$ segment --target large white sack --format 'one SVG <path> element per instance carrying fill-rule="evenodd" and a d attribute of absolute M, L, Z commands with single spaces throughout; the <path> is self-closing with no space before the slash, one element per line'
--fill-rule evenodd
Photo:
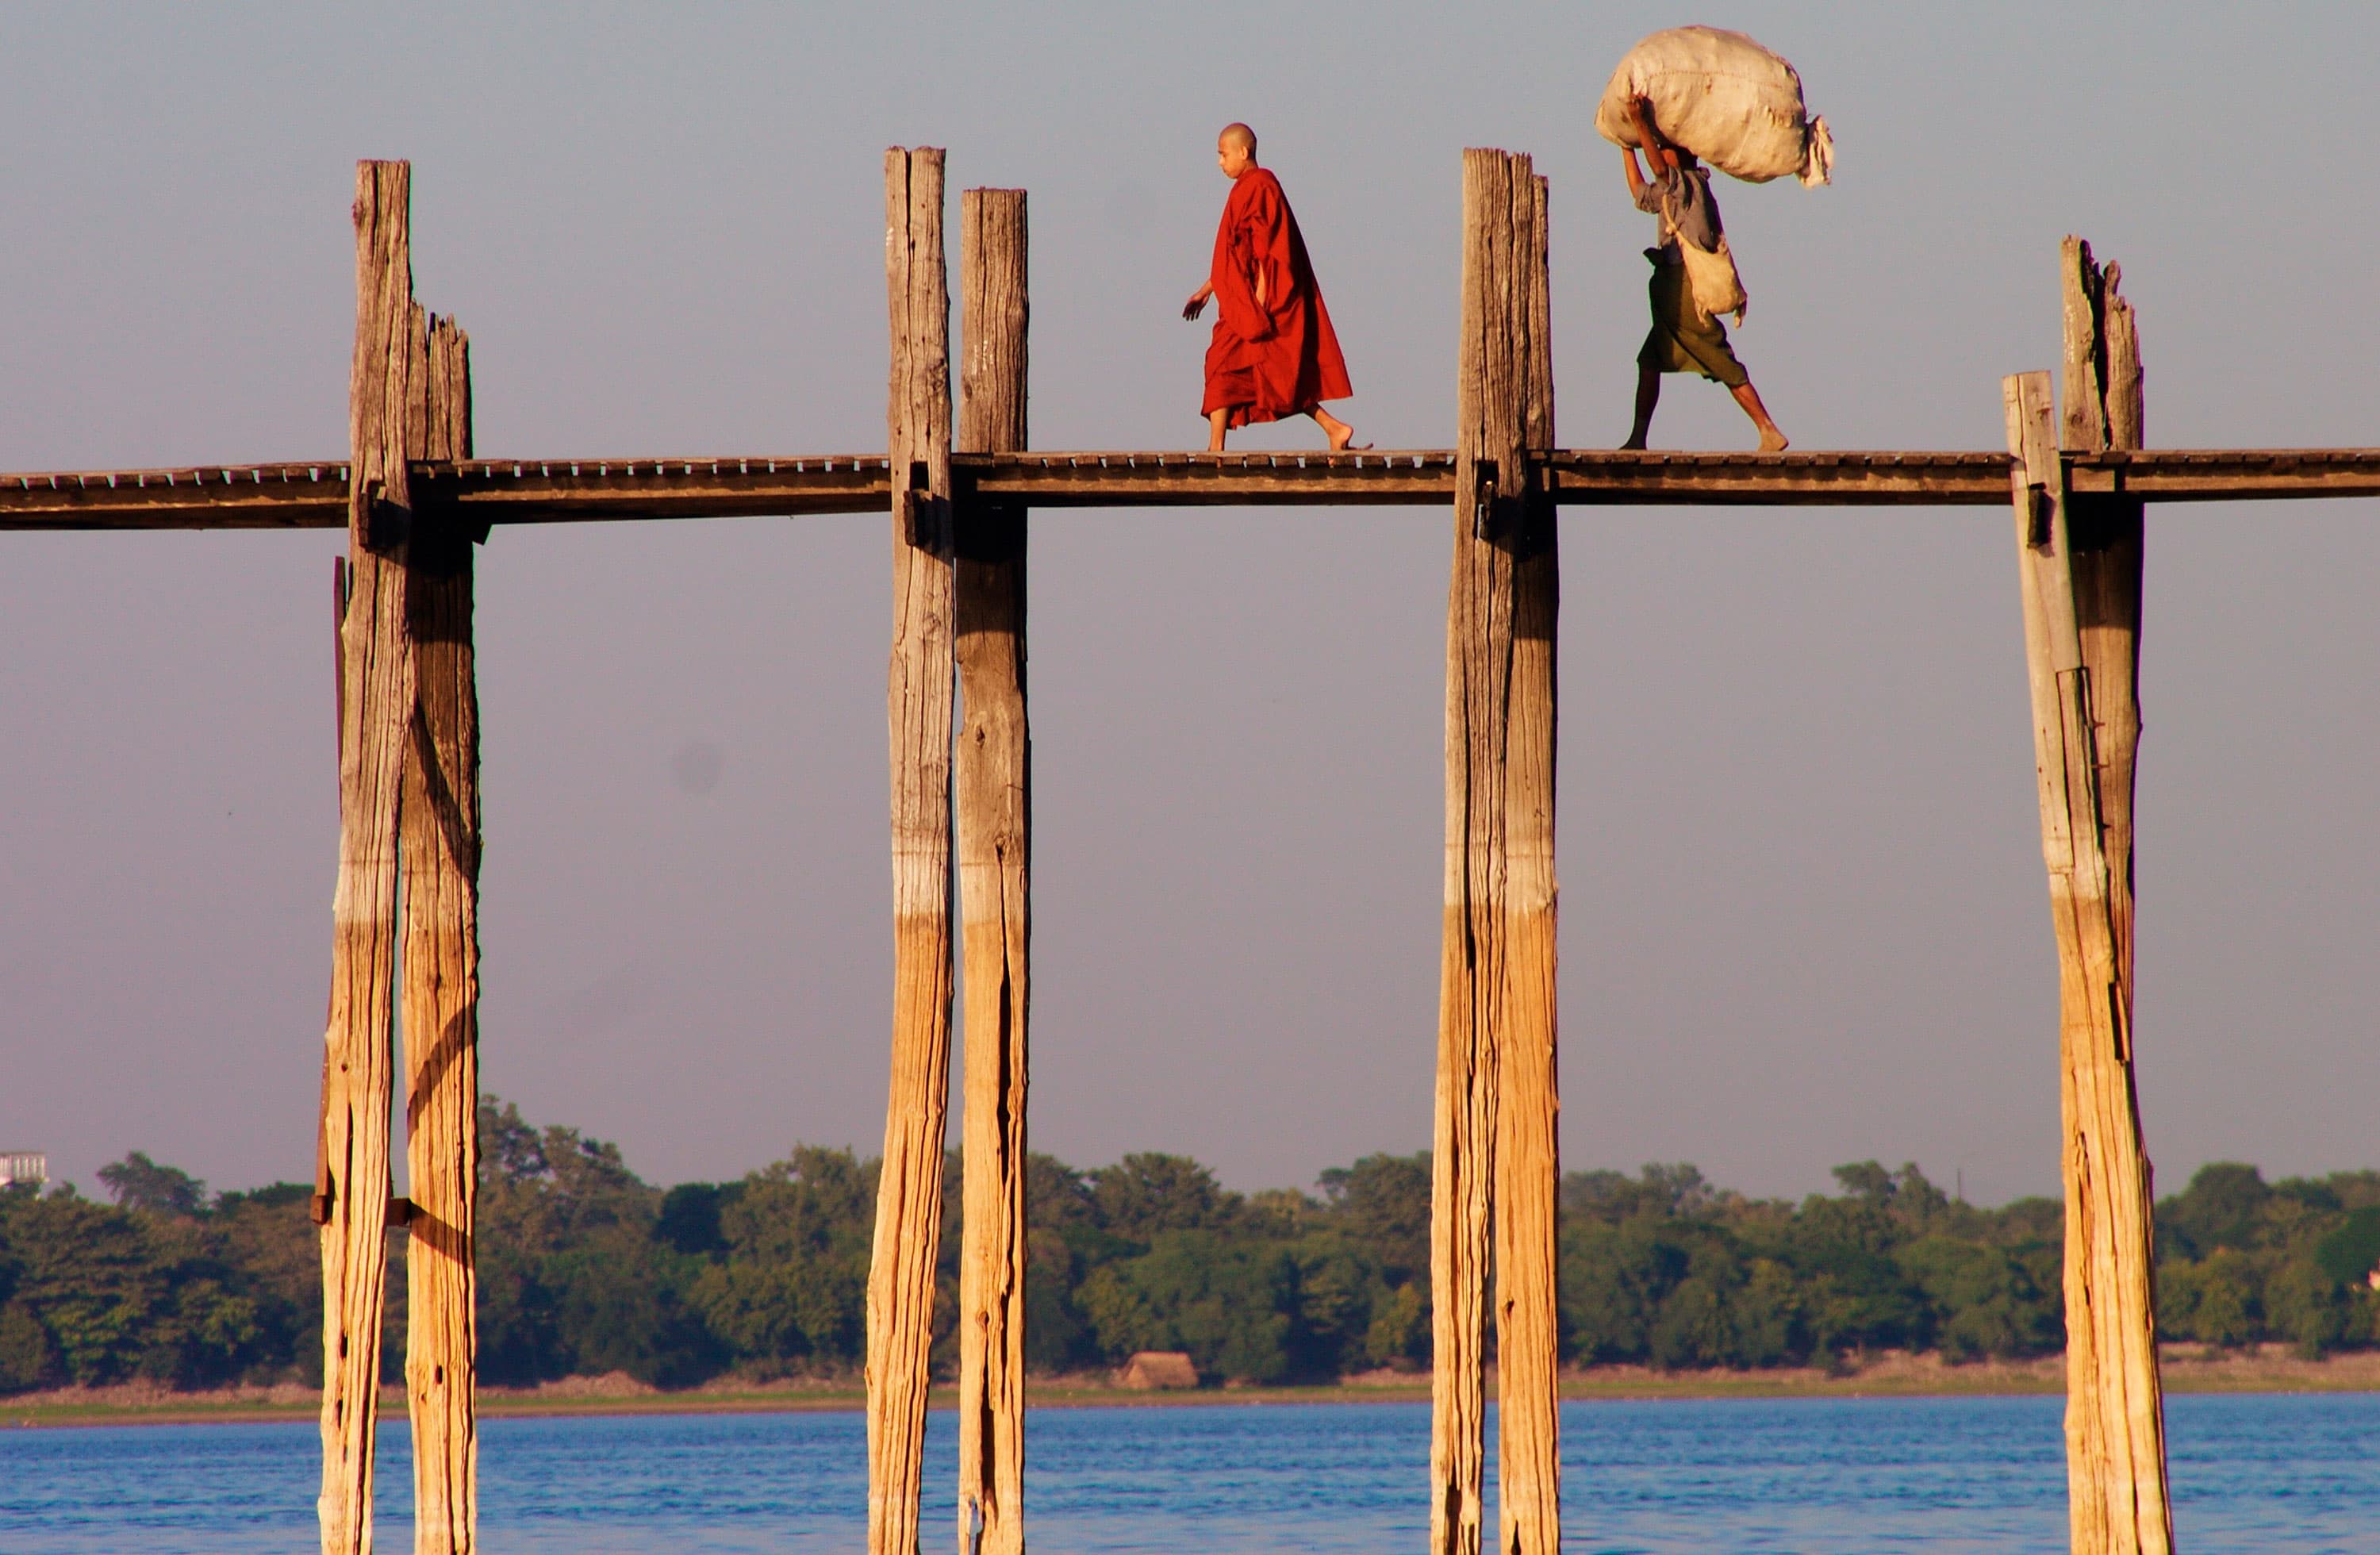
<path fill-rule="evenodd" d="M 1823 119 L 1807 114 L 1798 76 L 1789 62 L 1742 32 L 1690 25 L 1658 32 L 1641 41 L 1623 57 L 1608 86 L 1595 118 L 1597 132 L 1618 146 L 1634 146 L 1638 139 L 1628 110 L 1632 97 L 1644 96 L 1651 103 L 1654 128 L 1660 135 L 1735 178 L 1758 183 L 1794 174 L 1807 187 L 1829 182 L 1833 142 Z"/>

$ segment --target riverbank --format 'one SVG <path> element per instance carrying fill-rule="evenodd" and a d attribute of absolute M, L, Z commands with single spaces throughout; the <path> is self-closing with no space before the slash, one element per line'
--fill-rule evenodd
<path fill-rule="evenodd" d="M 1561 1379 L 1562 1397 L 1579 1400 L 1938 1396 L 2058 1393 L 2065 1386 L 2063 1356 L 1949 1365 L 1937 1355 L 1891 1352 L 1841 1368 L 1671 1371 L 1625 1366 L 1572 1368 Z M 483 1417 L 857 1410 L 865 1396 L 856 1379 L 793 1379 L 761 1384 L 725 1378 L 692 1390 L 662 1391 L 617 1373 L 565 1379 L 530 1388 L 484 1388 L 479 1401 Z M 227 1423 L 314 1418 L 320 1409 L 316 1391 L 297 1384 L 185 1391 L 138 1383 L 94 1389 L 62 1389 L 0 1399 L 0 1427 Z M 2277 1344 L 2227 1352 L 2196 1345 L 2168 1345 L 2161 1359 L 2168 1392 L 2380 1392 L 2380 1352 L 2361 1352 L 2306 1361 Z M 1036 1379 L 1028 1383 L 1027 1403 L 1037 1408 L 1427 1402 L 1427 1375 L 1382 1371 L 1348 1378 L 1330 1385 L 1139 1391 L 1120 1388 L 1102 1373 Z M 406 1405 L 401 1388 L 382 1389 L 382 1417 L 402 1417 Z M 955 1389 L 937 1388 L 934 1407 L 954 1406 Z"/>

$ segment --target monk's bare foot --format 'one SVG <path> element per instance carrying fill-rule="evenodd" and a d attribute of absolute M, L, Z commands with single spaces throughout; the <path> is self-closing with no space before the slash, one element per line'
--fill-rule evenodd
<path fill-rule="evenodd" d="M 1785 451 L 1790 445 L 1790 440 L 1778 429 L 1771 425 L 1763 431 L 1758 450 L 1763 453 L 1776 453 Z"/>
<path fill-rule="evenodd" d="M 1307 413 L 1326 433 L 1329 450 L 1335 453 L 1348 450 L 1352 444 L 1354 431 L 1351 425 L 1340 420 L 1326 411 L 1317 407 Z"/>
<path fill-rule="evenodd" d="M 1620 451 L 1646 451 L 1645 434 L 1638 433 L 1633 435 L 1619 447 Z"/>

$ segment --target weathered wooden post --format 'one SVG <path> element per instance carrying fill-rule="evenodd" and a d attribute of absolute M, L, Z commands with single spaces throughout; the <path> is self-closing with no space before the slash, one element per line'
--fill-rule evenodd
<path fill-rule="evenodd" d="M 2132 794 L 2139 717 L 2136 689 L 2143 560 L 2142 507 L 2118 492 L 2078 498 L 2068 490 L 2046 373 L 2030 373 L 2006 381 L 2010 449 L 2016 457 L 2017 534 L 2045 853 L 2060 971 L 2060 1059 L 2069 1390 L 2067 1419 L 2070 1535 L 2075 1551 L 2164 1554 L 2172 1543 L 2155 1321 L 2151 1172 L 2141 1133 L 2132 1065 Z M 2070 237 L 2062 251 L 2066 357 L 2065 446 L 2082 451 L 2140 446 L 2143 406 L 2136 333 L 2113 265 L 2103 275 L 2084 244 Z"/>
<path fill-rule="evenodd" d="M 888 443 L 892 486 L 894 616 L 888 699 L 895 952 L 891 1084 L 867 1304 L 869 1555 L 914 1555 L 918 1548 L 919 1500 L 940 1217 L 952 1016 L 952 735 L 954 671 L 948 298 L 942 238 L 943 152 L 892 148 L 886 157 L 887 266 L 891 340 Z"/>
<path fill-rule="evenodd" d="M 421 426 L 411 412 L 428 369 L 423 314 L 413 299 L 409 255 L 409 164 L 363 161 L 356 175 L 357 330 L 350 384 L 349 594 L 343 627 L 340 759 L 340 854 L 334 905 L 334 959 L 322 1094 L 323 1200 L 319 1210 L 323 1282 L 322 1481 L 318 1511 L 324 1555 L 359 1555 L 370 1549 L 376 1391 L 380 1367 L 388 1195 L 399 807 L 414 687 L 405 639 L 407 540 L 412 513 L 407 460 L 420 454 L 407 440 Z"/>
<path fill-rule="evenodd" d="M 403 992 L 408 1160 L 407 1383 L 412 1429 L 417 1555 L 469 1555 L 476 1548 L 476 1273 L 478 877 L 480 839 L 478 711 L 473 649 L 473 542 L 457 516 L 431 492 L 418 491 L 406 568 L 406 626 L 414 680 L 413 717 L 405 747 L 400 828 L 403 890 Z M 423 428 L 412 437 L 431 460 L 466 459 L 472 455 L 468 340 L 451 320 L 435 320 L 429 334 L 426 378 L 415 402 Z"/>
<path fill-rule="evenodd" d="M 1025 1194 L 1029 992 L 1030 746 L 1026 698 L 1026 512 L 954 493 L 955 638 L 961 710 L 954 780 L 964 978 L 963 1244 L 960 1278 L 960 1441 L 958 1509 L 960 1549 L 988 1555 L 1021 1555 L 1026 1268 Z M 963 334 L 959 446 L 965 452 L 1008 452 L 1026 447 L 1028 317 L 1026 199 L 1023 189 L 968 189 L 962 201 Z"/>
<path fill-rule="evenodd" d="M 1529 448 L 1552 437 L 1542 190 L 1527 157 L 1475 148 L 1464 152 L 1463 292 L 1458 379 L 1457 500 L 1449 612 L 1445 910 L 1434 1152 L 1432 1262 L 1434 1341 L 1431 1549 L 1438 1555 L 1477 1555 L 1483 1537 L 1484 1321 L 1490 1258 L 1491 1208 L 1507 1210 L 1510 1267 L 1499 1278 L 1500 1336 L 1514 1349 L 1501 1363 L 1504 1545 L 1550 1552 L 1559 1537 L 1552 1402 L 1553 686 L 1556 561 L 1550 507 L 1534 491 Z"/>
<path fill-rule="evenodd" d="M 1504 1026 L 1496 1041 L 1498 1102 L 1494 1172 L 1500 1445 L 1500 1549 L 1503 1555 L 1557 1555 L 1560 1543 L 1558 1420 L 1559 1328 L 1556 1298 L 1558 1160 L 1556 873 L 1555 869 L 1556 650 L 1559 574 L 1555 513 L 1540 476 L 1531 468 L 1506 543 L 1512 554 L 1512 653 L 1505 733 L 1506 993 Z M 1523 445 L 1529 454 L 1550 452 L 1554 444 L 1546 180 L 1529 174 L 1527 158 L 1516 158 L 1512 189 L 1514 312 L 1524 324 Z"/>

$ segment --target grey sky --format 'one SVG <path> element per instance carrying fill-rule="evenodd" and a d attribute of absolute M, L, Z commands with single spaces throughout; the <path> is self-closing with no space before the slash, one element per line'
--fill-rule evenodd
<path fill-rule="evenodd" d="M 1344 413 L 1384 447 L 1449 440 L 1461 147 L 1526 149 L 1551 177 L 1561 441 L 1607 445 L 1624 431 L 1648 235 L 1589 118 L 1609 68 L 1637 35 L 1687 18 L 1743 27 L 1790 55 L 1839 136 L 1839 186 L 1719 190 L 1754 301 L 1741 352 L 1802 447 L 1998 447 L 1999 375 L 2056 360 L 2056 242 L 2072 229 L 2120 261 L 2140 313 L 2155 445 L 2380 443 L 2367 368 L 2380 344 L 2369 287 L 2380 15 L 2367 6 L 1715 5 L 1689 14 L 1609 6 L 586 7 L 0 8 L 0 469 L 324 456 L 344 452 L 356 157 L 412 157 L 418 293 L 473 334 L 479 446 L 490 455 L 867 451 L 883 445 L 882 148 L 945 144 L 952 183 L 1030 189 L 1037 446 L 1191 447 L 1205 331 L 1180 322 L 1222 198 L 1212 133 L 1246 118 L 1296 204 L 1358 391 Z M 2000 511 L 1603 510 L 1565 516 L 1560 812 L 1566 1165 L 1686 1159 L 1748 1190 L 1806 1192 L 1839 1160 L 1912 1159 L 1987 1200 L 2056 1186 L 2055 994 L 2008 522 Z M 1144 1147 L 1195 1152 L 1240 1186 L 1298 1182 L 1366 1151 L 1426 1146 L 1436 1002 L 1446 514 L 1189 511 L 1036 516 L 1031 668 L 1037 770 L 1033 1143 L 1083 1164 Z M 817 518 L 500 532 L 481 553 L 479 619 L 485 743 L 483 1079 L 539 1118 L 584 1124 L 657 1181 L 739 1173 L 801 1140 L 877 1147 L 891 980 L 882 703 L 890 595 L 883 519 Z M 44 1148 L 74 1178 L 136 1147 L 231 1187 L 310 1171 L 334 839 L 327 577 L 340 537 L 335 535 L 0 536 L 0 1146 Z M 2374 1163 L 2374 757 L 2380 750 L 2372 503 L 2154 511 L 2143 674 L 2139 1043 L 2148 1139 L 2165 1187 L 2217 1157 L 2297 1172 Z M 1655 434 L 1666 446 L 1749 446 L 1723 395 L 1673 379 Z M 1244 446 L 1312 445 L 1305 426 L 1244 436 Z"/>

